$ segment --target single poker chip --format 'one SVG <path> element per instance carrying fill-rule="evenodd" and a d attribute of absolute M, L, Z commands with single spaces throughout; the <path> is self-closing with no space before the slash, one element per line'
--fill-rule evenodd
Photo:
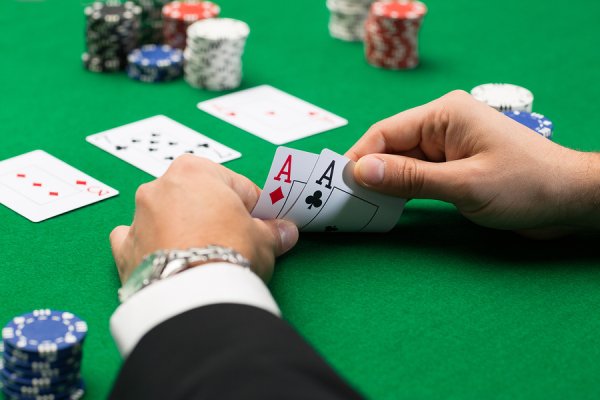
<path fill-rule="evenodd" d="M 163 7 L 162 12 L 163 17 L 189 22 L 194 22 L 202 19 L 213 18 L 217 17 L 220 12 L 220 7 L 214 3 L 209 1 L 187 2 L 174 1 L 167 4 Z"/>
<path fill-rule="evenodd" d="M 377 17 L 381 17 L 389 19 L 400 19 L 404 20 L 409 19 L 419 19 L 424 17 L 427 12 L 427 8 L 423 2 L 407 0 L 401 1 L 378 1 L 372 4 L 372 14 Z"/>
<path fill-rule="evenodd" d="M 29 395 L 58 394 L 63 394 L 67 393 L 77 386 L 81 380 L 81 376 L 77 374 L 47 383 L 46 382 L 42 383 L 38 380 L 33 381 L 33 384 L 26 382 L 22 379 L 13 379 L 1 374 L 0 379 L 4 387 L 14 392 Z"/>
<path fill-rule="evenodd" d="M 0 352 L 3 352 L 5 356 L 8 360 L 14 360 L 14 361 L 27 363 L 32 362 L 39 362 L 58 363 L 67 362 L 73 358 L 81 360 L 82 354 L 82 346 L 75 346 L 70 350 L 59 353 L 39 354 L 24 352 L 18 349 L 15 349 L 8 346 L 4 349 L 3 343 L 0 343 Z"/>
<path fill-rule="evenodd" d="M 532 106 L 534 97 L 531 91 L 523 87 L 511 84 L 503 83 L 489 83 L 474 87 L 471 91 L 471 95 L 476 99 L 487 104 L 499 111 L 523 111 L 532 112 Z"/>
<path fill-rule="evenodd" d="M 538 113 L 532 113 L 525 111 L 505 111 L 504 114 L 510 118 L 533 130 L 546 138 L 551 139 L 553 132 L 553 123 L 547 118 L 543 115 Z"/>
<path fill-rule="evenodd" d="M 80 368 L 82 357 L 80 356 L 73 357 L 51 362 L 43 361 L 25 361 L 8 357 L 6 353 L 2 356 L 2 359 L 5 369 L 9 369 L 26 373 L 27 372 L 44 372 L 51 373 L 55 371 L 67 371 L 76 368 Z"/>
<path fill-rule="evenodd" d="M 182 76 L 183 70 L 184 59 L 182 50 L 166 45 L 160 45 L 150 44 L 135 50 L 128 55 L 128 62 L 127 73 L 130 78 L 140 81 L 154 83 L 173 80 Z"/>
<path fill-rule="evenodd" d="M 196 22 L 189 26 L 186 34 L 193 39 L 199 38 L 209 40 L 217 40 L 221 39 L 228 40 L 245 40 L 248 36 L 250 32 L 249 26 L 245 22 L 229 18 L 220 18 L 216 19 L 207 19 Z"/>
<path fill-rule="evenodd" d="M 85 385 L 83 380 L 79 380 L 72 386 L 65 391 L 42 394 L 25 394 L 8 387 L 3 386 L 1 390 L 7 400 L 79 400 L 83 398 L 85 394 Z"/>
<path fill-rule="evenodd" d="M 149 44 L 135 50 L 128 55 L 128 63 L 146 67 L 168 67 L 172 65 L 183 64 L 183 52 L 179 49 L 175 49 L 168 45 L 161 45 Z"/>
<path fill-rule="evenodd" d="M 52 354 L 70 350 L 83 344 L 88 328 L 85 322 L 70 312 L 57 311 L 42 309 L 13 318 L 2 330 L 2 335 L 5 345 L 27 353 L 42 354 Z"/>

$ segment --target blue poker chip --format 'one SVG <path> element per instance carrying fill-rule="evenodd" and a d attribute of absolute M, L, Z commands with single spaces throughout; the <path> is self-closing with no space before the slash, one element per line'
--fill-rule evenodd
<path fill-rule="evenodd" d="M 85 393 L 85 385 L 83 380 L 79 380 L 70 387 L 60 393 L 60 391 L 42 394 L 24 393 L 20 391 L 16 391 L 12 388 L 4 386 L 3 385 L 1 390 L 7 400 L 78 400 L 82 399 Z"/>
<path fill-rule="evenodd" d="M 66 361 L 70 358 L 77 358 L 81 359 L 82 353 L 82 346 L 74 346 L 72 349 L 58 353 L 54 353 L 38 354 L 26 352 L 7 346 L 5 347 L 3 342 L 0 342 L 0 352 L 3 352 L 7 359 L 25 362 L 30 362 L 34 361 L 39 362 L 49 362 L 53 363 L 62 361 Z"/>
<path fill-rule="evenodd" d="M 81 360 L 75 360 L 69 363 L 57 364 L 52 364 L 36 362 L 32 362 L 28 364 L 22 363 L 15 363 L 10 361 L 3 357 L 3 368 L 2 372 L 9 372 L 19 376 L 31 378 L 51 377 L 60 376 L 64 374 L 68 374 L 74 371 L 78 371 L 81 367 Z"/>
<path fill-rule="evenodd" d="M 134 50 L 128 56 L 127 74 L 131 79 L 153 83 L 169 81 L 179 78 L 183 75 L 183 65 L 184 63 L 183 52 L 179 49 L 166 45 L 160 45 L 150 44 Z"/>
<path fill-rule="evenodd" d="M 553 123 L 547 118 L 545 116 L 538 113 L 532 113 L 525 111 L 507 111 L 503 114 L 512 119 L 533 130 L 539 134 L 549 139 L 553 138 L 552 137 L 553 131 Z"/>
<path fill-rule="evenodd" d="M 160 45 L 150 44 L 141 47 L 141 48 L 133 50 L 128 56 L 128 63 L 144 67 L 152 67 L 165 68 L 174 65 L 183 65 L 183 52 L 179 49 L 166 45 Z"/>
<path fill-rule="evenodd" d="M 65 379 L 59 382 L 52 383 L 51 385 L 28 385 L 9 380 L 4 377 L 0 379 L 4 388 L 12 392 L 21 394 L 22 395 L 46 395 L 50 394 L 59 395 L 69 394 L 72 390 L 78 386 L 81 380 L 81 376 L 77 375 L 69 379 Z"/>
<path fill-rule="evenodd" d="M 18 350 L 25 353 L 42 354 L 42 355 L 59 354 L 65 351 L 69 351 L 82 345 L 86 336 L 88 328 L 86 323 L 72 313 L 42 309 L 13 318 L 2 330 L 2 335 L 5 347 Z"/>

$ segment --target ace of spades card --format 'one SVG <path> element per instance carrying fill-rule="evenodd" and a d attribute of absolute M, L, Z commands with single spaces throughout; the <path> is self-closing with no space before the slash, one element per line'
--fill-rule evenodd
<path fill-rule="evenodd" d="M 241 157 L 240 153 L 209 138 L 163 115 L 152 117 L 86 137 L 88 142 L 156 177 L 162 176 L 174 159 L 183 154 L 191 154 L 209 159 L 214 162 L 221 163 Z"/>
<path fill-rule="evenodd" d="M 355 181 L 353 175 L 353 163 L 349 159 L 325 148 L 321 153 L 304 189 L 290 210 L 282 217 L 295 223 L 301 231 L 324 232 L 384 232 L 393 228 L 403 211 L 405 200 L 371 191 L 360 186 Z"/>
<path fill-rule="evenodd" d="M 252 212 L 252 216 L 261 219 L 274 219 L 288 212 L 304 188 L 314 166 L 318 159 L 317 154 L 302 151 L 281 146 L 277 149 L 266 181 L 259 199 L 255 207 Z"/>

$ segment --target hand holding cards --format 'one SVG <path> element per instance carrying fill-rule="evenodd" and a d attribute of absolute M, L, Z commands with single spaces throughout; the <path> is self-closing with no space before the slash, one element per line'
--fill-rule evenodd
<path fill-rule="evenodd" d="M 283 147 L 278 147 L 262 193 L 252 213 L 254 217 L 265 219 L 281 218 L 294 222 L 301 231 L 326 232 L 386 232 L 394 227 L 404 208 L 405 200 L 371 191 L 357 184 L 353 176 L 354 163 L 347 158 L 327 149 L 323 150 L 320 155 Z"/>

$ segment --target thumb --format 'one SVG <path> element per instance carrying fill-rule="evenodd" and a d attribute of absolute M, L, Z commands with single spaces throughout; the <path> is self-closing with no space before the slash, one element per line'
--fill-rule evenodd
<path fill-rule="evenodd" d="M 120 278 L 122 283 L 124 283 L 128 277 L 126 265 L 125 258 L 123 254 L 123 246 L 130 230 L 130 226 L 122 226 L 124 225 L 115 227 L 110 234 L 110 243 L 112 250 L 113 257 L 117 266 Z"/>
<path fill-rule="evenodd" d="M 298 240 L 299 234 L 297 226 L 293 223 L 289 221 L 280 219 L 273 220 L 267 220 L 263 221 L 272 232 L 275 239 L 276 237 L 274 253 L 276 257 L 280 256 L 294 247 Z"/>
<path fill-rule="evenodd" d="M 452 161 L 440 163 L 435 163 L 398 155 L 380 154 L 372 154 L 360 158 L 354 168 L 354 176 L 359 184 L 376 191 L 408 199 L 421 198 L 436 199 L 456 203 L 457 195 L 461 193 L 460 185 L 465 174 L 463 161 Z"/>

